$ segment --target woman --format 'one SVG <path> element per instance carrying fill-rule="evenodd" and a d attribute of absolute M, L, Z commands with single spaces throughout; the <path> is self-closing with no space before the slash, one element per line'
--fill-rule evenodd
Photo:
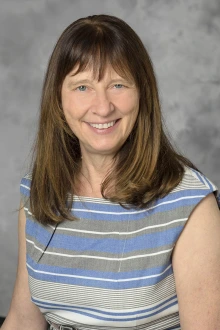
<path fill-rule="evenodd" d="M 217 188 L 186 159 L 174 151 L 163 130 L 156 80 L 150 58 L 140 39 L 128 25 L 118 18 L 106 15 L 96 15 L 80 19 L 70 25 L 60 37 L 51 56 L 43 87 L 39 128 L 31 173 L 23 178 L 21 184 L 21 206 L 19 218 L 19 261 L 17 278 L 10 310 L 2 329 L 33 329 L 47 329 L 49 323 L 51 329 L 188 329 L 212 330 L 220 328 L 220 216 L 217 201 Z"/>

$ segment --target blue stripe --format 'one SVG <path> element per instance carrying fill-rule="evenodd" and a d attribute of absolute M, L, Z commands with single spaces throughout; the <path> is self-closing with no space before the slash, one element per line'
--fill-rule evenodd
<path fill-rule="evenodd" d="M 93 202 L 91 197 L 91 201 L 84 200 L 80 201 L 75 201 L 73 202 L 72 211 L 76 209 L 81 209 L 87 211 L 95 211 L 113 213 L 117 213 L 122 212 L 127 213 L 128 216 L 131 211 L 135 214 L 139 212 L 138 211 L 130 205 L 126 204 L 129 208 L 129 209 L 124 208 L 120 205 L 117 203 L 103 203 L 105 204 L 97 203 Z M 159 199 L 153 206 L 157 205 L 159 203 L 170 202 L 174 200 L 185 196 L 189 197 L 189 195 L 193 195 L 197 196 L 202 194 L 206 189 L 202 188 L 204 189 L 191 189 L 179 191 L 169 194 L 168 195 L 164 197 Z M 151 210 L 148 211 L 148 208 L 146 208 L 146 211 L 151 212 Z M 114 214 L 115 217 L 118 214 Z"/>
<path fill-rule="evenodd" d="M 204 181 L 207 183 L 210 189 L 210 192 L 214 191 L 213 190 L 213 188 L 210 181 L 206 178 L 203 176 Z"/>
<path fill-rule="evenodd" d="M 147 249 L 155 249 L 164 246 L 172 244 L 178 237 L 182 230 L 183 226 L 184 225 L 169 229 L 165 227 L 159 232 L 143 234 L 135 237 L 130 238 L 125 235 L 122 239 L 119 233 L 117 238 L 110 238 L 106 236 L 100 238 L 80 237 L 61 234 L 56 233 L 52 238 L 50 242 L 50 249 L 51 247 L 55 253 L 57 251 L 54 249 L 62 249 L 77 252 L 90 251 L 104 253 L 108 253 L 110 257 L 116 255 L 117 258 L 122 252 L 126 253 L 138 251 L 143 251 Z M 50 233 L 42 227 L 38 225 L 36 240 L 42 245 L 46 246 L 48 242 L 48 238 L 53 234 Z M 36 230 L 37 224 L 31 221 L 28 221 L 26 227 L 26 233 L 31 236 Z"/>
<path fill-rule="evenodd" d="M 121 313 L 115 312 L 109 312 L 98 309 L 93 308 L 89 308 L 85 307 L 71 305 L 71 309 L 69 305 L 64 305 L 59 303 L 55 303 L 43 302 L 39 300 L 32 297 L 32 301 L 36 304 L 39 304 L 43 306 L 51 308 L 55 308 L 58 307 L 62 309 L 65 308 L 70 308 L 70 310 L 75 311 L 75 309 L 85 311 L 97 313 L 110 316 L 117 316 L 115 317 L 121 316 L 125 317 L 126 316 L 130 316 L 147 313 L 156 309 L 163 306 L 169 302 L 170 302 L 177 299 L 177 297 L 175 294 L 173 297 L 169 298 L 161 303 L 158 304 L 153 307 L 143 309 L 134 311 L 132 312 L 119 312 Z"/>
<path fill-rule="evenodd" d="M 107 289 L 119 290 L 126 289 L 139 288 L 158 284 L 158 283 L 166 278 L 174 272 L 170 267 L 166 272 L 162 274 L 157 277 L 143 279 L 139 279 L 132 281 L 118 282 L 120 281 L 112 282 L 104 281 L 92 279 L 87 279 L 75 277 L 67 277 L 66 274 L 61 273 L 61 276 L 34 272 L 32 269 L 28 268 L 29 275 L 38 280 L 47 281 L 57 283 L 67 284 L 79 286 L 92 287 Z M 115 278 L 117 281 L 117 273 L 115 273 Z"/>
<path fill-rule="evenodd" d="M 198 172 L 196 172 L 197 175 L 201 182 L 205 185 L 207 184 L 205 183 L 207 183 L 210 189 L 210 192 L 214 190 L 213 189 L 212 186 L 211 186 L 209 181 L 205 178 L 205 176 Z"/>
<path fill-rule="evenodd" d="M 27 234 L 30 235 L 32 237 L 37 237 L 35 238 L 40 240 L 38 241 L 45 246 L 46 246 L 53 233 L 53 231 L 50 227 L 45 227 L 38 222 L 31 220 L 28 217 L 26 220 L 26 236 Z M 52 232 L 50 231 L 52 230 Z"/>
<path fill-rule="evenodd" d="M 30 190 L 26 188 L 21 185 L 20 186 L 20 193 L 25 196 L 28 197 L 30 196 Z M 22 179 L 21 184 L 26 185 L 28 184 L 26 183 L 25 180 Z"/>
<path fill-rule="evenodd" d="M 83 210 L 85 209 L 79 210 L 72 210 L 72 214 L 79 218 L 82 218 L 91 220 L 115 222 L 119 221 L 120 222 L 130 220 L 138 220 L 151 215 L 163 212 L 171 211 L 172 210 L 177 209 L 183 206 L 191 206 L 195 205 L 201 201 L 201 199 L 209 193 L 208 189 L 200 190 L 197 195 L 194 190 L 192 195 L 185 199 L 181 200 L 174 201 L 168 204 L 158 205 L 150 210 L 145 210 L 142 212 L 134 211 L 134 209 L 127 212 L 127 214 L 113 214 L 95 213 Z M 125 212 L 123 208 L 120 212 Z M 182 197 L 185 197 L 185 194 L 182 194 Z M 128 212 L 133 212 L 132 214 L 128 214 Z M 194 195 L 195 195 L 200 197 L 194 197 Z M 160 203 L 162 200 L 157 201 Z"/>
<path fill-rule="evenodd" d="M 117 318 L 110 318 L 98 316 L 90 313 L 82 312 L 78 310 L 69 308 L 70 307 L 63 307 L 62 310 L 70 311 L 75 313 L 90 317 L 94 319 L 102 320 L 107 321 L 123 322 L 139 320 L 144 319 L 146 319 L 150 317 L 158 314 L 166 310 L 175 305 L 177 305 L 177 301 L 175 301 L 166 306 L 162 308 L 157 311 L 150 314 L 137 317 L 127 317 L 126 319 L 122 318 L 123 319 Z M 37 305 L 42 308 L 46 308 L 44 307 L 46 306 L 39 302 Z M 48 309 L 54 310 L 54 307 L 47 306 L 47 310 Z"/>
<path fill-rule="evenodd" d="M 204 180 L 203 179 L 203 175 L 199 172 L 197 170 L 191 169 L 193 173 L 194 172 L 195 173 L 198 179 L 201 183 L 205 184 Z"/>
<path fill-rule="evenodd" d="M 72 214 L 78 218 L 82 218 L 90 220 L 114 222 L 125 222 L 129 220 L 132 221 L 141 219 L 149 216 L 155 214 L 163 212 L 171 211 L 183 206 L 188 206 L 195 205 L 201 201 L 209 192 L 208 188 L 206 189 L 197 191 L 193 190 L 193 194 L 186 199 L 174 201 L 170 203 L 161 205 L 157 205 L 153 208 L 149 210 L 148 209 L 139 211 L 135 209 L 126 210 L 120 206 L 120 212 L 117 214 L 110 212 L 114 212 L 108 208 L 108 214 L 91 212 L 92 208 L 90 210 L 85 208 L 77 210 L 72 208 Z M 26 191 L 25 188 L 21 187 L 21 191 L 24 196 L 29 196 L 29 192 Z M 183 194 L 178 198 L 185 197 L 185 194 Z M 157 204 L 162 202 L 161 198 Z M 193 197 L 198 196 L 200 197 Z M 120 213 L 121 212 L 125 214 Z"/>

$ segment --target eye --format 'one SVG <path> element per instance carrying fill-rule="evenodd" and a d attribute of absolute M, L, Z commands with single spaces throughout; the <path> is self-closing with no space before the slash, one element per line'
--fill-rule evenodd
<path fill-rule="evenodd" d="M 120 89 L 125 86 L 121 84 L 116 84 L 113 86 L 117 86 L 116 89 Z"/>
<path fill-rule="evenodd" d="M 79 86 L 75 89 L 78 90 L 81 92 L 85 91 L 87 87 L 84 85 L 80 85 L 82 86 Z"/>

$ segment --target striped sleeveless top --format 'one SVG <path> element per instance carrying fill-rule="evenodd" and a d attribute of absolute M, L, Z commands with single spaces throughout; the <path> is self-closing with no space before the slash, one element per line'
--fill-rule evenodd
<path fill-rule="evenodd" d="M 180 329 L 178 306 L 172 263 L 172 252 L 176 242 L 182 231 L 191 212 L 202 199 L 211 192 L 215 192 L 217 198 L 217 187 L 203 175 L 192 169 L 186 167 L 184 177 L 178 186 L 164 198 L 157 200 L 155 204 L 148 208 L 138 210 L 134 208 L 126 209 L 118 204 L 99 198 L 73 197 L 72 212 L 78 219 L 74 221 L 65 221 L 57 225 L 42 225 L 35 220 L 30 211 L 28 198 L 30 193 L 31 175 L 26 175 L 21 181 L 20 190 L 22 199 L 25 204 L 26 224 L 27 267 L 29 278 L 29 286 L 33 303 L 37 305 L 48 321 L 63 325 L 68 325 L 81 330 L 116 329 L 120 328 L 149 330 L 158 329 Z"/>

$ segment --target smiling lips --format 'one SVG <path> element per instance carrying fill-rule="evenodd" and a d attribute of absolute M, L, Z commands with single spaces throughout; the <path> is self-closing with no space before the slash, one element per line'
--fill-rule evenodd
<path fill-rule="evenodd" d="M 114 126 L 117 120 L 113 121 L 112 121 L 108 123 L 98 124 L 100 123 L 88 123 L 89 125 L 97 129 L 106 129 L 110 127 Z"/>

